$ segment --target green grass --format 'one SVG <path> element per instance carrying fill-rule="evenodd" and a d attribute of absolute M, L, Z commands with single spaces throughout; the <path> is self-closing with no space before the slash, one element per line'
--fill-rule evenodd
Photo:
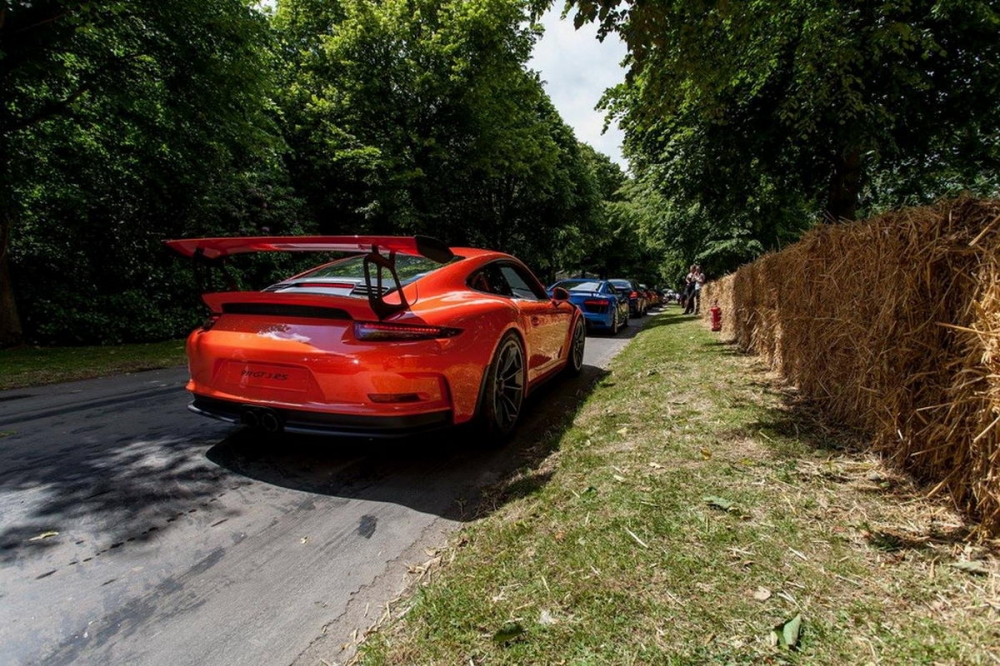
<path fill-rule="evenodd" d="M 0 350 L 0 390 L 10 389 L 105 376 L 182 365 L 186 362 L 184 351 L 184 340 L 157 343 L 96 347 L 38 348 L 25 347 Z"/>
<path fill-rule="evenodd" d="M 967 526 L 947 508 L 927 500 L 908 480 L 851 447 L 859 442 L 822 424 L 754 360 L 721 343 L 699 322 L 668 313 L 657 318 L 615 361 L 611 373 L 599 382 L 569 429 L 546 445 L 552 452 L 486 494 L 483 518 L 467 527 L 421 571 L 411 591 L 361 646 L 357 659 L 364 664 L 928 664 L 1000 664 L 1000 603 L 997 560 L 989 545 L 966 544 Z M 794 650 L 774 645 L 772 629 L 800 615 L 803 626 Z M 977 560 L 987 573 L 979 576 L 952 565 Z"/>

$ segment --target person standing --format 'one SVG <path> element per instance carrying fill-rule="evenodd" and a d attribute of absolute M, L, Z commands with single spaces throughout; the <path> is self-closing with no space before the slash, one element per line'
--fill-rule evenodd
<path fill-rule="evenodd" d="M 683 314 L 698 314 L 700 309 L 700 290 L 705 281 L 705 277 L 699 265 L 697 264 L 691 266 L 688 274 L 685 279 L 686 285 L 686 306 Z"/>

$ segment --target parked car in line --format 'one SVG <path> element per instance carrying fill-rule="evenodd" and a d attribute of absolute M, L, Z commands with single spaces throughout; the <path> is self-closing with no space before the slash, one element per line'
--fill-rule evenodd
<path fill-rule="evenodd" d="M 628 325 L 629 313 L 628 296 L 614 287 L 609 281 L 590 278 L 577 278 L 558 281 L 549 287 L 549 293 L 553 294 L 555 289 L 562 288 L 569 292 L 570 301 L 581 309 L 589 328 L 609 331 L 612 335 L 616 335 L 621 327 Z"/>
<path fill-rule="evenodd" d="M 545 381 L 559 374 L 581 372 L 586 336 L 584 315 L 569 302 L 569 293 L 557 287 L 552 296 L 524 264 L 511 255 L 481 249 L 448 247 L 435 240 L 421 237 L 317 236 L 185 239 L 166 242 L 170 248 L 198 262 L 218 263 L 231 254 L 278 251 L 348 252 L 351 256 L 318 266 L 258 291 L 207 293 L 202 297 L 212 313 L 206 323 L 190 334 L 187 343 L 190 373 L 191 412 L 268 431 L 370 437 L 392 437 L 480 420 L 491 439 L 504 440 L 518 423 L 524 398 Z"/>
<path fill-rule="evenodd" d="M 635 280 L 627 279 L 610 279 L 609 282 L 618 290 L 622 291 L 628 295 L 629 303 L 630 315 L 634 317 L 644 316 L 647 312 L 649 306 L 644 292 L 640 289 L 639 285 Z"/>
<path fill-rule="evenodd" d="M 646 296 L 647 300 L 648 307 L 653 307 L 659 304 L 658 294 L 656 294 L 654 290 L 648 287 L 647 285 L 640 283 L 640 288 Z"/>

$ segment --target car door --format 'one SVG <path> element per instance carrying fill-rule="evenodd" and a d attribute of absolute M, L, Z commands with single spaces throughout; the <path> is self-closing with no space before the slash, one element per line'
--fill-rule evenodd
<path fill-rule="evenodd" d="M 628 295 L 617 288 L 611 282 L 604 282 L 604 288 L 607 293 L 614 302 L 616 311 L 616 315 L 622 321 L 627 323 L 629 315 L 628 304 Z"/>
<path fill-rule="evenodd" d="M 529 382 L 546 373 L 558 364 L 567 338 L 575 307 L 567 302 L 557 302 L 550 298 L 541 284 L 525 266 L 512 262 L 500 262 L 498 268 L 509 288 L 513 301 L 520 311 L 528 347 L 526 354 L 528 358 Z"/>

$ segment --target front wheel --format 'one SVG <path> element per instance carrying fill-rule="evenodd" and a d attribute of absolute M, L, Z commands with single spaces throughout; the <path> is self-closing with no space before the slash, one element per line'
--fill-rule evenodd
<path fill-rule="evenodd" d="M 488 439 L 493 443 L 503 442 L 509 437 L 518 421 L 525 392 L 525 354 L 518 336 L 512 332 L 507 332 L 501 340 L 488 371 L 480 416 Z"/>
<path fill-rule="evenodd" d="M 577 321 L 573 331 L 571 346 L 565 372 L 572 376 L 576 376 L 580 374 L 582 370 L 586 340 L 586 331 L 582 316 Z"/>

